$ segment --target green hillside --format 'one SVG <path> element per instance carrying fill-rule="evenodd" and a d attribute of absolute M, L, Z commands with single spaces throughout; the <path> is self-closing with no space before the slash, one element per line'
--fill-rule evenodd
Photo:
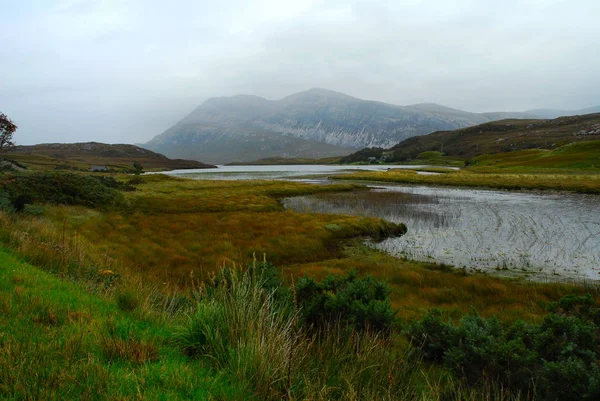
<path fill-rule="evenodd" d="M 523 150 L 511 152 L 481 155 L 472 159 L 470 165 L 480 167 L 498 167 L 505 168 L 518 167 L 572 169 L 600 169 L 600 140 L 573 143 L 562 146 L 554 150 L 537 149 Z"/>
<path fill-rule="evenodd" d="M 427 163 L 442 164 L 454 161 L 465 161 L 467 165 L 489 166 L 522 165 L 544 168 L 552 167 L 561 168 L 597 168 L 597 145 L 583 145 L 561 149 L 566 145 L 591 142 L 600 140 L 600 113 L 585 115 L 559 118 L 551 120 L 505 120 L 492 122 L 452 131 L 439 131 L 428 135 L 413 137 L 401 142 L 388 150 L 380 149 L 363 150 L 343 158 L 341 163 L 366 162 L 368 156 L 395 163 Z M 431 155 L 443 156 L 432 159 Z"/>
<path fill-rule="evenodd" d="M 87 142 L 85 143 L 57 143 L 41 144 L 30 146 L 17 146 L 11 149 L 6 158 L 23 166 L 35 170 L 46 170 L 50 169 L 65 170 L 88 170 L 93 166 L 104 166 L 111 170 L 131 170 L 133 162 L 139 162 L 146 170 L 162 170 L 208 168 L 215 167 L 193 160 L 171 159 L 161 154 L 131 144 L 107 144 L 95 142 Z"/>

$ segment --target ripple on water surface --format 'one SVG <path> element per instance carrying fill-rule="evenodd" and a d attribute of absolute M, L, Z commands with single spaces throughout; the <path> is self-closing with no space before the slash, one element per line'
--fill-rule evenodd
<path fill-rule="evenodd" d="M 484 190 L 389 186 L 381 186 L 364 193 L 342 194 L 327 194 L 286 199 L 286 207 L 296 210 L 376 216 L 395 222 L 405 222 L 409 232 L 403 237 L 388 239 L 373 246 L 395 255 L 412 259 L 444 263 L 473 270 L 478 269 L 511 275 L 525 275 L 540 279 L 551 278 L 600 279 L 600 198 L 596 196 L 573 194 L 540 194 Z"/>

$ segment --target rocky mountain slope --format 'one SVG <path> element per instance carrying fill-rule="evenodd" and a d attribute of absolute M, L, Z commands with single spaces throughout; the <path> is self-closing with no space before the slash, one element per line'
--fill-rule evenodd
<path fill-rule="evenodd" d="M 349 154 L 358 149 L 366 147 L 390 147 L 407 138 L 441 130 L 448 130 L 480 124 L 498 118 L 532 118 L 528 113 L 503 113 L 499 116 L 495 113 L 470 113 L 434 104 L 420 104 L 409 106 L 398 106 L 379 102 L 362 100 L 343 94 L 322 89 L 313 89 L 273 101 L 255 96 L 241 95 L 230 97 L 211 98 L 198 107 L 190 114 L 163 133 L 155 137 L 143 146 L 173 157 L 184 157 L 214 163 L 253 160 L 266 157 L 310 157 L 315 158 Z"/>
<path fill-rule="evenodd" d="M 206 168 L 215 167 L 193 160 L 171 159 L 161 154 L 134 145 L 124 144 L 107 144 L 95 142 L 87 142 L 85 143 L 51 143 L 28 146 L 17 146 L 11 149 L 7 156 L 8 160 L 13 160 L 21 164 L 31 165 L 35 168 L 58 168 L 87 169 L 91 166 L 105 166 L 109 168 L 125 169 L 131 168 L 134 161 L 140 163 L 146 169 L 179 169 Z"/>

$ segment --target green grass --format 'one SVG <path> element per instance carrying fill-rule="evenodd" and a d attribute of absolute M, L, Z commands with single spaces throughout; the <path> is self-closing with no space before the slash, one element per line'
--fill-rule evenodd
<path fill-rule="evenodd" d="M 534 149 L 502 153 L 481 155 L 471 160 L 471 166 L 478 167 L 493 167 L 501 169 L 513 169 L 518 168 L 521 170 L 529 169 L 578 170 L 596 170 L 600 169 L 600 141 L 583 142 L 573 143 L 558 148 L 554 150 Z"/>
<path fill-rule="evenodd" d="M 146 313 L 128 313 L 120 311 L 113 299 L 107 296 L 91 295 L 76 284 L 58 279 L 29 265 L 0 249 L 0 399 L 34 399 L 55 400 L 78 399 L 98 400 L 102 399 L 246 399 L 250 393 L 234 383 L 229 382 L 197 361 L 190 361 L 170 343 L 171 329 L 164 316 L 156 316 Z"/>

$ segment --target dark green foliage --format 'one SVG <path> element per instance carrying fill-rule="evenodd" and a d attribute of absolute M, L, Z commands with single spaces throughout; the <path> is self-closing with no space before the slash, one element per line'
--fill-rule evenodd
<path fill-rule="evenodd" d="M 21 194 L 17 196 L 16 197 L 12 202 L 13 204 L 14 210 L 18 213 L 22 212 L 25 208 L 25 205 L 29 205 L 33 204 L 33 199 L 31 195 L 27 194 Z"/>
<path fill-rule="evenodd" d="M 0 188 L 0 210 L 10 212 L 14 211 L 14 209 L 8 193 Z"/>
<path fill-rule="evenodd" d="M 134 174 L 136 175 L 140 175 L 142 172 L 143 174 L 143 168 L 142 164 L 137 161 L 134 161 L 133 164 Z"/>
<path fill-rule="evenodd" d="M 341 158 L 339 163 L 344 164 L 362 162 L 369 162 L 369 157 L 375 157 L 378 161 L 382 157 L 384 149 L 375 147 L 373 148 L 365 148 L 359 151 L 347 156 Z"/>
<path fill-rule="evenodd" d="M 127 182 L 127 184 L 134 186 L 134 185 L 138 185 L 144 183 L 144 180 L 140 177 L 136 177 L 129 179 Z"/>
<path fill-rule="evenodd" d="M 108 187 L 124 191 L 135 191 L 135 188 L 131 181 L 123 182 L 119 181 L 112 177 L 108 176 L 93 176 L 97 179 L 104 185 Z"/>
<path fill-rule="evenodd" d="M 425 359 L 433 361 L 441 361 L 444 356 L 444 352 L 449 349 L 453 340 L 454 328 L 451 324 L 443 320 L 443 310 L 435 308 L 424 315 L 422 320 L 413 323 L 406 329 L 406 333 L 411 339 L 413 345 L 419 347 Z"/>
<path fill-rule="evenodd" d="M 261 287 L 268 291 L 277 291 L 282 289 L 283 283 L 280 270 L 275 267 L 272 263 L 264 261 L 266 262 L 256 262 L 248 266 L 248 270 L 253 278 L 261 280 Z"/>
<path fill-rule="evenodd" d="M 229 346 L 229 327 L 223 309 L 223 305 L 213 302 L 202 302 L 198 304 L 196 314 L 189 317 L 188 324 L 182 328 L 174 337 L 174 341 L 181 347 L 183 352 L 187 355 L 194 358 L 206 355 L 219 355 L 225 358 Z"/>
<path fill-rule="evenodd" d="M 394 320 L 395 313 L 392 309 L 389 299 L 390 290 L 386 282 L 375 279 L 369 276 L 363 279 L 359 279 L 355 271 L 351 271 L 345 276 L 329 276 L 320 283 L 306 276 L 300 278 L 296 286 L 296 295 L 301 314 L 306 324 L 316 327 L 340 323 L 346 323 L 359 330 L 371 329 L 378 331 L 384 331 L 390 329 Z"/>
<path fill-rule="evenodd" d="M 134 311 L 138 307 L 139 303 L 138 297 L 136 293 L 132 290 L 124 290 L 126 291 L 119 292 L 116 297 L 117 302 L 117 306 L 118 306 L 120 310 L 128 312 Z"/>
<path fill-rule="evenodd" d="M 441 312 L 437 310 L 427 313 L 421 321 L 412 324 L 405 330 L 414 345 L 421 347 L 423 358 L 430 360 L 441 360 L 447 367 L 460 374 L 471 384 L 481 384 L 487 379 L 497 380 L 514 392 L 529 393 L 536 392 L 537 399 L 557 401 L 594 400 L 600 399 L 600 372 L 597 362 L 600 355 L 600 342 L 599 311 L 591 297 L 567 296 L 549 306 L 550 314 L 545 317 L 541 324 L 529 324 L 519 321 L 506 328 L 495 318 L 483 318 L 476 314 L 463 317 L 458 326 L 443 321 Z"/>
<path fill-rule="evenodd" d="M 120 185 L 114 179 L 107 177 L 97 177 L 68 173 L 44 172 L 40 173 L 12 174 L 3 176 L 0 180 L 0 189 L 6 193 L 16 211 L 22 210 L 26 204 L 34 203 L 42 203 L 72 205 L 81 205 L 90 207 L 107 209 L 124 203 L 124 197 L 117 189 Z"/>

